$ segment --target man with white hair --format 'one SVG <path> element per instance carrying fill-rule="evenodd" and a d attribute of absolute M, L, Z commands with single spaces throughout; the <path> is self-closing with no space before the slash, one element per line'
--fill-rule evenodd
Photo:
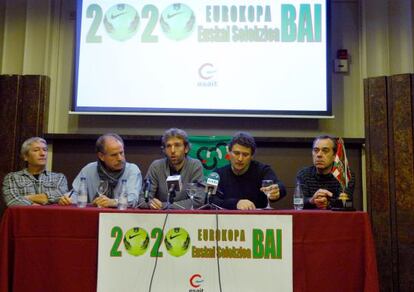
<path fill-rule="evenodd" d="M 43 138 L 37 137 L 32 137 L 23 142 L 21 149 L 21 156 L 26 164 L 26 168 L 16 172 L 12 172 L 6 175 L 3 181 L 3 185 L 2 190 L 5 202 L 7 206 L 20 205 L 43 205 L 57 203 L 68 190 L 67 181 L 66 177 L 61 173 L 57 173 L 46 170 L 48 151 L 47 143 Z"/>
<path fill-rule="evenodd" d="M 126 187 L 128 207 L 136 207 L 141 189 L 142 181 L 141 171 L 137 165 L 126 161 L 124 147 L 124 141 L 118 134 L 112 133 L 108 133 L 99 137 L 96 142 L 97 161 L 92 162 L 83 167 L 75 179 L 72 184 L 73 188 L 71 193 L 72 197 L 65 195 L 59 203 L 61 205 L 68 205 L 76 200 L 80 190 L 81 178 L 85 177 L 88 196 L 87 202 L 95 206 L 108 208 L 109 207 L 115 208 L 118 204 L 118 197 L 122 189 L 122 181 L 126 181 Z M 98 189 L 101 181 L 106 181 L 108 186 L 103 194 L 98 194 Z"/>

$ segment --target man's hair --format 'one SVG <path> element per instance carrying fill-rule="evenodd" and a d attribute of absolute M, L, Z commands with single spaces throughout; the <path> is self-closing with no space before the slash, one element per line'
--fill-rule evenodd
<path fill-rule="evenodd" d="M 44 143 L 47 147 L 47 143 L 46 140 L 40 137 L 33 137 L 26 139 L 23 143 L 21 147 L 20 154 L 22 158 L 29 152 L 31 144 L 36 143 L 34 142 L 39 142 Z"/>
<path fill-rule="evenodd" d="M 190 150 L 190 144 L 187 133 L 183 130 L 176 128 L 171 128 L 167 130 L 166 130 L 163 135 L 161 139 L 162 145 L 162 149 L 165 149 L 167 141 L 171 138 L 175 137 L 178 138 L 182 139 L 184 143 L 184 146 L 189 148 Z"/>
<path fill-rule="evenodd" d="M 229 143 L 228 145 L 229 147 L 229 151 L 231 151 L 234 145 L 237 144 L 247 147 L 251 149 L 251 153 L 252 155 L 255 153 L 256 149 L 256 144 L 254 139 L 249 133 L 245 132 L 237 132 L 233 137 Z"/>
<path fill-rule="evenodd" d="M 106 133 L 98 138 L 95 146 L 96 152 L 99 152 L 104 153 L 105 149 L 105 145 L 107 137 L 108 138 L 113 138 L 118 141 L 124 146 L 124 142 L 122 138 L 117 134 L 113 133 Z"/>
<path fill-rule="evenodd" d="M 329 139 L 330 140 L 333 142 L 333 151 L 335 155 L 337 151 L 337 138 L 333 136 L 329 135 L 320 135 L 315 138 L 313 142 L 312 147 L 313 148 L 317 140 Z"/>

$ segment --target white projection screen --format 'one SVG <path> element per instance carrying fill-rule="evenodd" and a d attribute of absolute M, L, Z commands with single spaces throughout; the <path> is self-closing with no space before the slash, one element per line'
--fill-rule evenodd
<path fill-rule="evenodd" d="M 156 0 L 140 1 L 118 0 L 78 0 L 77 11 L 76 62 L 72 113 L 92 113 L 155 115 L 282 117 L 328 117 L 332 116 L 331 93 L 331 65 L 329 49 L 329 1 L 317 0 L 251 1 L 231 0 L 189 0 L 180 2 Z"/>

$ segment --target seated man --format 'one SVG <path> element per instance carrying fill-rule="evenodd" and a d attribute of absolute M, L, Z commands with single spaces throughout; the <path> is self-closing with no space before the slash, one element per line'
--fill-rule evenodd
<path fill-rule="evenodd" d="M 270 206 L 274 207 L 275 202 L 286 195 L 286 189 L 282 182 L 278 180 L 276 175 L 269 165 L 253 160 L 256 149 L 254 138 L 247 133 L 243 132 L 238 132 L 229 143 L 230 165 L 217 169 L 220 179 L 218 187 L 218 191 L 216 195 L 211 196 L 210 202 L 220 207 L 227 209 L 252 210 L 259 208 L 264 208 L 267 206 L 268 198 L 264 192 L 265 190 L 269 195 Z M 265 188 L 262 187 L 262 180 L 272 180 L 273 184 Z"/>
<path fill-rule="evenodd" d="M 304 209 L 328 209 L 330 198 L 334 198 L 337 199 L 342 193 L 346 194 L 348 198 L 352 200 L 355 182 L 354 175 L 352 175 L 347 188 L 343 191 L 340 182 L 332 175 L 332 169 L 336 154 L 337 148 L 337 140 L 331 136 L 326 135 L 316 137 L 313 142 L 312 156 L 313 160 L 313 166 L 307 167 L 299 171 L 297 175 L 297 182 L 301 184 L 304 197 Z"/>
<path fill-rule="evenodd" d="M 162 137 L 162 147 L 165 157 L 152 162 L 145 177 L 151 181 L 150 193 L 149 191 L 147 202 L 145 202 L 145 198 L 141 195 L 140 202 L 140 208 L 161 209 L 166 208 L 169 196 L 169 192 L 166 181 L 168 176 L 176 175 L 180 175 L 181 179 L 182 187 L 180 191 L 175 193 L 174 204 L 168 206 L 169 208 L 180 209 L 189 209 L 193 206 L 195 208 L 200 207 L 204 200 L 204 189 L 198 190 L 194 198 L 193 203 L 186 193 L 186 187 L 188 183 L 199 182 L 203 179 L 202 165 L 200 161 L 187 156 L 190 149 L 190 145 L 186 131 L 175 128 L 171 128 L 164 133 Z"/>
<path fill-rule="evenodd" d="M 68 192 L 67 182 L 66 178 L 63 174 L 51 172 L 46 170 L 48 151 L 47 143 L 43 138 L 37 137 L 33 137 L 25 140 L 21 147 L 21 156 L 24 160 L 26 164 L 26 168 L 20 171 L 10 173 L 5 176 L 3 183 L 3 193 L 5 202 L 7 206 L 20 205 L 44 205 L 58 202 L 64 193 Z"/>
<path fill-rule="evenodd" d="M 77 196 L 80 188 L 80 183 L 81 177 L 85 177 L 86 181 L 88 196 L 88 202 L 100 207 L 117 207 L 118 203 L 118 196 L 121 191 L 121 184 L 122 180 L 126 179 L 126 191 L 128 195 L 128 206 L 133 208 L 137 206 L 140 189 L 141 189 L 142 179 L 141 173 L 137 165 L 126 162 L 125 158 L 124 145 L 123 139 L 117 134 L 109 133 L 99 137 L 96 142 L 97 161 L 89 163 L 82 169 L 73 182 L 73 186 L 72 197 L 65 196 L 62 205 L 70 204 L 73 200 L 77 200 Z M 98 196 L 97 191 L 101 180 L 108 182 L 108 187 L 105 194 Z"/>

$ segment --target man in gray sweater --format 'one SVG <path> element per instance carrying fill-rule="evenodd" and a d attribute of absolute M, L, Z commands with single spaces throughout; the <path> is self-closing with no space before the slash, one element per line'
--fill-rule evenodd
<path fill-rule="evenodd" d="M 181 129 L 171 128 L 166 131 L 162 137 L 162 149 L 165 155 L 164 158 L 153 161 L 150 166 L 145 179 L 150 181 L 150 187 L 148 192 L 141 195 L 139 204 L 139 208 L 160 209 L 170 208 L 175 209 L 187 209 L 196 208 L 202 205 L 204 201 L 204 189 L 199 187 L 192 201 L 187 194 L 186 190 L 189 183 L 197 183 L 203 181 L 203 176 L 202 165 L 200 161 L 187 156 L 190 149 L 190 145 L 187 133 Z M 167 177 L 179 174 L 182 186 L 181 190 L 174 192 L 173 204 L 169 204 L 170 194 L 167 184 Z"/>

